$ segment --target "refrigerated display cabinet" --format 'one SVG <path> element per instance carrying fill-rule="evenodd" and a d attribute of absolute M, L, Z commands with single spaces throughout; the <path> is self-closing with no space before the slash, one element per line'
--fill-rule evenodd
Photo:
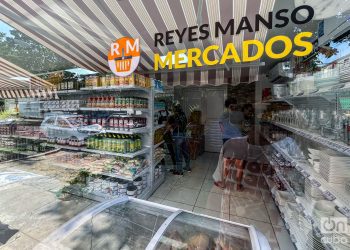
<path fill-rule="evenodd" d="M 34 249 L 45 249 L 148 249 L 146 250 L 156 249 L 237 249 L 241 250 L 256 249 L 266 250 L 271 249 L 267 240 L 263 235 L 252 226 L 235 223 L 212 217 L 185 211 L 155 203 L 134 198 L 123 197 L 113 200 L 103 202 L 80 213 L 51 234 Z"/>

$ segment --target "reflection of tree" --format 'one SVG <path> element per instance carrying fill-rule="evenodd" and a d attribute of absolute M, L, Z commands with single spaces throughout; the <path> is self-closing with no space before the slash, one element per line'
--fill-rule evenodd
<path fill-rule="evenodd" d="M 13 63 L 33 73 L 40 73 L 50 71 L 60 70 L 75 67 L 74 65 L 37 42 L 33 40 L 24 34 L 16 30 L 11 30 L 10 33 L 12 35 L 7 35 L 4 33 L 0 33 L 0 56 Z"/>

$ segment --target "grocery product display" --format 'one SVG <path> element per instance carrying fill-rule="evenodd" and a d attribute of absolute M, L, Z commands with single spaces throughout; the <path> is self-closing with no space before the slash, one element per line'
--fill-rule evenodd
<path fill-rule="evenodd" d="M 109 96 L 99 96 L 97 97 L 89 97 L 87 101 L 87 107 L 89 107 L 96 108 L 94 107 L 103 108 L 141 108 L 146 109 L 148 108 L 147 99 L 143 98 L 131 97 Z"/>
<path fill-rule="evenodd" d="M 96 214 L 93 210 L 89 213 L 84 213 L 86 218 L 75 231 L 62 227 L 53 232 L 51 238 L 46 240 L 43 246 L 50 248 L 54 246 L 57 248 L 74 248 L 79 244 L 80 247 L 88 247 L 90 243 L 87 240 L 81 229 L 85 227 L 92 227 L 102 222 L 103 218 L 107 217 L 105 225 L 107 230 L 111 231 L 114 235 L 113 239 L 108 239 L 108 243 L 103 242 L 116 248 L 145 249 L 174 249 L 172 248 L 190 249 L 265 249 L 269 247 L 265 237 L 252 226 L 238 224 L 228 221 L 206 217 L 198 214 L 186 212 L 173 208 L 165 206 L 160 206 L 156 203 L 141 201 L 131 198 L 122 198 L 114 203 L 108 204 Z M 69 221 L 66 225 L 72 225 L 79 217 L 79 215 Z M 131 194 L 136 188 L 131 186 L 127 191 Z M 95 236 L 94 240 L 99 241 L 99 236 Z M 79 238 L 79 241 L 74 241 L 73 238 Z M 102 207 L 96 206 L 96 210 Z M 138 231 L 133 230 L 137 227 Z"/>
<path fill-rule="evenodd" d="M 105 134 L 99 134 L 94 136 L 87 139 L 87 148 L 94 149 L 102 150 L 121 153 L 126 153 L 135 152 L 141 149 L 142 149 L 142 141 L 140 136 L 136 135 L 123 135 L 117 134 L 107 133 Z"/>

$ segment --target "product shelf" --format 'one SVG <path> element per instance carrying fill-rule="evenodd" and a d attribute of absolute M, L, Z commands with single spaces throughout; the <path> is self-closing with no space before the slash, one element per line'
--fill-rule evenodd
<path fill-rule="evenodd" d="M 158 129 L 166 127 L 165 126 L 165 124 L 158 124 L 160 125 L 155 125 L 154 127 L 154 131 L 158 130 Z"/>
<path fill-rule="evenodd" d="M 80 147 L 65 145 L 53 144 L 49 144 L 56 148 L 66 149 L 68 150 L 85 152 L 103 155 L 117 156 L 122 157 L 130 158 L 134 158 L 137 156 L 139 156 L 148 153 L 150 149 L 148 148 L 150 147 L 145 147 L 142 149 L 132 153 L 119 153 L 107 151 L 92 149 L 88 149 L 84 147 Z"/>
<path fill-rule="evenodd" d="M 323 194 L 326 199 L 335 202 L 333 203 L 337 206 L 350 218 L 350 196 L 345 189 L 343 184 L 337 184 L 329 183 L 318 173 L 314 170 L 308 161 L 304 160 L 295 160 L 290 156 L 281 148 L 275 143 L 272 143 L 272 146 L 287 160 L 295 164 L 296 166 L 295 168 L 306 178 L 310 180 L 310 182 L 313 186 L 318 188 Z"/>
<path fill-rule="evenodd" d="M 86 87 L 79 89 L 82 91 L 131 91 L 129 90 L 136 91 L 138 90 L 143 91 L 150 91 L 150 88 L 142 87 L 132 84 L 128 85 L 122 86 L 121 85 L 117 86 L 110 86 L 92 87 Z"/>
<path fill-rule="evenodd" d="M 164 141 L 162 141 L 154 145 L 154 148 L 157 148 L 166 142 Z"/>
<path fill-rule="evenodd" d="M 322 237 L 318 221 L 314 219 L 313 210 L 313 204 L 309 201 L 302 197 L 296 195 L 293 189 L 283 175 L 280 170 L 278 166 L 278 163 L 273 160 L 269 155 L 269 154 L 264 151 L 264 153 L 271 166 L 273 167 L 275 171 L 277 176 L 283 184 L 289 193 L 291 193 L 295 201 L 299 208 L 300 212 L 306 220 L 308 220 L 312 225 L 314 232 L 320 236 L 318 237 Z M 327 245 L 328 249 L 332 249 L 331 247 Z M 278 204 L 277 202 L 274 203 Z"/>
<path fill-rule="evenodd" d="M 94 129 L 84 129 L 82 130 L 88 132 L 103 133 L 109 133 L 122 134 L 126 134 L 130 135 L 135 134 L 141 134 L 146 133 L 150 130 L 146 127 L 139 127 L 141 128 L 125 129 L 100 129 L 102 130 Z"/>
<path fill-rule="evenodd" d="M 165 173 L 163 172 L 155 181 L 153 186 L 152 193 L 164 182 L 165 178 Z"/>
<path fill-rule="evenodd" d="M 131 153 L 120 153 L 105 151 L 92 149 L 82 148 L 82 151 L 92 153 L 104 155 L 119 156 L 119 157 L 134 158 L 137 156 L 145 154 L 149 152 L 149 148 L 146 147 L 138 151 Z"/>
<path fill-rule="evenodd" d="M 133 114 L 140 115 L 143 113 L 149 112 L 149 110 L 145 108 L 102 108 L 86 107 L 82 107 L 78 110 L 85 111 L 94 111 L 115 112 L 125 112 L 128 114 Z"/>
<path fill-rule="evenodd" d="M 348 156 L 350 156 L 350 146 L 345 144 L 345 143 L 338 141 L 336 141 L 322 137 L 321 135 L 304 130 L 292 127 L 293 126 L 286 125 L 279 122 L 270 121 L 270 123 L 277 126 L 287 130 L 303 137 L 311 140 L 324 146 L 344 154 Z"/>
<path fill-rule="evenodd" d="M 129 181 L 132 181 L 141 176 L 147 172 L 148 172 L 150 168 L 149 167 L 145 167 L 145 168 L 140 171 L 140 172 L 133 176 L 125 176 L 120 174 L 116 174 L 109 172 L 104 172 L 100 173 L 101 175 L 117 178 Z"/>
<path fill-rule="evenodd" d="M 159 159 L 154 162 L 154 167 L 161 163 L 161 162 L 164 158 L 164 156 L 161 156 L 163 157 Z"/>

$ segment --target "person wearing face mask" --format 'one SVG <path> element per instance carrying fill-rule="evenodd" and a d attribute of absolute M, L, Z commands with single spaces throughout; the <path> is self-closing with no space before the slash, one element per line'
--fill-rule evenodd
<path fill-rule="evenodd" d="M 230 139 L 235 138 L 243 136 L 242 135 L 241 127 L 244 120 L 244 116 L 242 112 L 238 109 L 237 104 L 237 100 L 234 98 L 228 98 L 225 102 L 225 106 L 227 110 L 221 115 L 219 122 L 220 128 L 221 128 L 223 144 Z"/>

